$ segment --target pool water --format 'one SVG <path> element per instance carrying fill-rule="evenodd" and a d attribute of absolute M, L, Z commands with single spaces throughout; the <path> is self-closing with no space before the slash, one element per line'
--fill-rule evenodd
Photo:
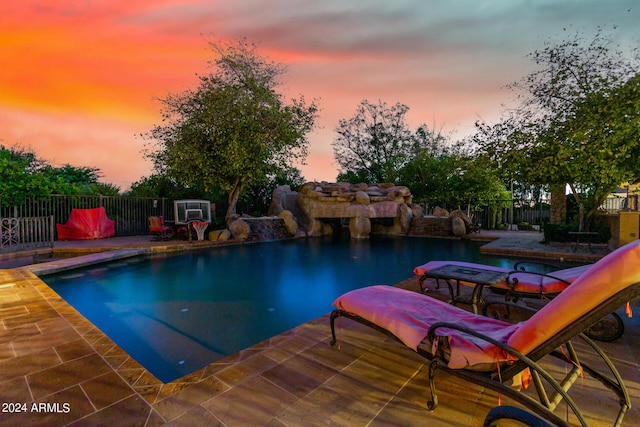
<path fill-rule="evenodd" d="M 42 277 L 45 282 L 130 355 L 161 381 L 168 382 L 190 373 L 213 362 L 332 311 L 333 300 L 344 292 L 374 284 L 395 284 L 412 276 L 412 268 L 431 260 L 456 260 L 482 263 L 510 268 L 514 260 L 479 254 L 480 242 L 428 238 L 378 237 L 354 241 L 343 236 L 290 240 L 221 247 L 162 256 L 138 257 Z"/>

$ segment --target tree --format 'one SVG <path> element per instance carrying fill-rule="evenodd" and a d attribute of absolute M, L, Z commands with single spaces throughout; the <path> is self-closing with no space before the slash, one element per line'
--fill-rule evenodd
<path fill-rule="evenodd" d="M 314 102 L 307 105 L 303 97 L 286 104 L 280 94 L 276 92 L 277 78 L 284 73 L 282 66 L 261 56 L 254 45 L 243 40 L 228 46 L 211 42 L 210 46 L 217 58 L 208 64 L 212 70 L 209 74 L 199 77 L 200 82 L 197 89 L 169 95 L 163 99 L 163 124 L 157 125 L 143 137 L 156 142 L 147 154 L 153 161 L 157 173 L 166 174 L 182 185 L 203 187 L 207 192 L 219 187 L 228 193 L 229 205 L 226 216 L 228 220 L 236 211 L 237 201 L 245 187 L 298 161 L 303 163 L 306 158 L 308 142 L 306 134 L 313 129 L 318 109 Z"/>
<path fill-rule="evenodd" d="M 75 195 L 79 194 L 94 195 L 118 196 L 120 188 L 110 183 L 100 183 L 99 178 L 101 177 L 100 168 L 83 166 L 79 167 L 73 166 L 68 163 L 60 167 L 54 167 L 50 165 L 44 166 L 40 171 L 49 184 L 51 194 L 58 194 Z"/>
<path fill-rule="evenodd" d="M 14 206 L 22 204 L 28 196 L 32 196 L 37 197 L 49 194 L 48 184 L 42 175 L 38 173 L 44 163 L 36 157 L 35 153 L 16 145 L 10 148 L 0 145 L 0 205 L 5 206 Z"/>
<path fill-rule="evenodd" d="M 44 160 L 39 158 L 33 151 L 15 145 L 8 149 L 0 145 L 0 204 L 4 206 L 14 206 L 22 204 L 29 197 L 37 198 L 47 196 L 51 194 L 65 194 L 69 195 L 82 194 L 116 196 L 119 192 L 119 188 L 113 184 L 97 182 L 100 176 L 100 169 L 93 167 L 77 167 L 67 164 L 61 167 L 53 167 Z"/>
<path fill-rule="evenodd" d="M 491 205 L 503 197 L 503 193 L 505 189 L 498 172 L 490 163 L 486 157 L 464 154 L 460 151 L 446 152 L 436 156 L 431 156 L 426 151 L 414 158 L 400 171 L 401 183 L 409 187 L 415 200 L 425 202 L 432 206 L 453 207 L 465 207 L 469 213 L 474 206 L 481 204 L 486 206 Z"/>
<path fill-rule="evenodd" d="M 557 188 L 568 185 L 580 208 L 579 229 L 587 225 L 606 196 L 622 182 L 640 176 L 637 159 L 640 152 L 639 99 L 637 70 L 638 65 L 613 48 L 610 40 L 599 32 L 589 44 L 584 44 L 580 35 L 570 40 L 534 52 L 530 57 L 541 68 L 510 87 L 522 90 L 522 104 L 497 126 L 478 125 L 481 144 L 502 165 L 519 165 L 512 172 L 525 182 Z"/>
<path fill-rule="evenodd" d="M 181 185 L 174 179 L 168 176 L 160 174 L 152 174 L 151 176 L 143 177 L 138 181 L 132 183 L 129 191 L 127 191 L 126 196 L 133 197 L 146 197 L 176 199 L 196 199 L 211 198 L 215 199 L 219 196 L 218 192 L 206 193 L 202 187 L 188 187 Z"/>
<path fill-rule="evenodd" d="M 405 121 L 405 115 L 409 109 L 405 104 L 397 103 L 389 108 L 383 100 L 373 104 L 364 99 L 358 107 L 353 118 L 340 120 L 338 126 L 334 129 L 337 135 L 332 144 L 335 158 L 340 167 L 340 174 L 345 177 L 354 176 L 366 179 L 366 182 L 395 182 L 397 178 L 397 172 L 408 162 L 415 147 L 415 140 Z"/>

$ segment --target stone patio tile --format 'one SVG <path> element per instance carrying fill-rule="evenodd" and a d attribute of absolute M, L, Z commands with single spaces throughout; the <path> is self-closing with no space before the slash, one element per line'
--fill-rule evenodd
<path fill-rule="evenodd" d="M 197 383 L 193 384 L 162 400 L 153 405 L 154 407 L 165 419 L 170 421 L 180 417 L 188 411 L 192 410 L 191 408 L 204 402 L 212 398 L 229 389 L 229 387 L 213 376 L 211 376 Z"/>
<path fill-rule="evenodd" d="M 44 333 L 41 334 L 35 338 L 31 336 L 17 339 L 13 341 L 13 346 L 17 356 L 25 355 L 37 351 L 56 346 L 61 345 L 67 342 L 79 339 L 80 337 L 74 329 L 68 326 L 67 328 Z"/>
<path fill-rule="evenodd" d="M 229 427 L 255 425 L 263 425 L 280 413 L 296 401 L 296 397 L 265 379 L 261 377 L 253 377 L 231 389 L 202 404 L 203 407 L 213 414 Z"/>
<path fill-rule="evenodd" d="M 334 375 L 337 371 L 326 366 L 312 359 L 300 355 L 292 357 L 268 370 L 260 374 L 265 378 L 300 398 L 317 388 Z"/>
<path fill-rule="evenodd" d="M 22 356 L 0 361 L 0 382 L 15 378 L 15 377 L 24 376 L 56 366 L 61 364 L 61 361 L 54 349 L 50 348 L 45 350 Z"/>
<path fill-rule="evenodd" d="M 208 426 L 211 427 L 226 427 L 226 424 L 222 423 L 219 419 L 205 409 L 200 406 L 196 406 L 184 414 L 170 422 L 165 426 L 176 427 Z"/>
<path fill-rule="evenodd" d="M 27 376 L 28 381 L 33 394 L 36 399 L 55 393 L 70 386 L 78 384 L 111 371 L 110 366 L 96 354 L 92 354 L 87 356 L 72 360 L 64 363 L 60 365 L 45 369 Z"/>
<path fill-rule="evenodd" d="M 75 422 L 69 425 L 74 427 L 87 426 L 145 426 L 150 417 L 151 407 L 139 396 L 133 395 Z"/>
<path fill-rule="evenodd" d="M 216 376 L 228 385 L 236 385 L 247 379 L 255 376 L 276 365 L 276 362 L 260 354 L 256 354 L 256 355 L 232 365 L 216 373 Z"/>
<path fill-rule="evenodd" d="M 63 362 L 69 361 L 81 357 L 86 356 L 94 352 L 94 350 L 83 339 L 79 338 L 80 339 L 71 340 L 67 342 L 54 347 Z"/>
<path fill-rule="evenodd" d="M 115 372 L 110 372 L 82 383 L 81 386 L 97 410 L 99 410 L 127 397 L 135 393 Z"/>
<path fill-rule="evenodd" d="M 94 412 L 95 410 L 80 387 L 75 386 L 33 402 L 26 403 L 29 412 L 17 414 L 12 414 L 6 417 L 0 417 L 0 426 L 45 426 L 50 427 L 63 426 Z"/>

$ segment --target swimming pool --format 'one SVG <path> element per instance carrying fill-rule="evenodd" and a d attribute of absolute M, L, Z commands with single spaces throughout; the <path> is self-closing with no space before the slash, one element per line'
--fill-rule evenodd
<path fill-rule="evenodd" d="M 481 255 L 479 249 L 482 243 L 447 239 L 384 237 L 356 240 L 343 236 L 339 238 L 323 237 L 221 247 L 161 256 L 138 257 L 43 277 L 46 283 L 150 372 L 163 382 L 168 382 L 188 374 L 221 358 L 248 347 L 329 312 L 336 297 L 350 290 L 378 283 L 395 284 L 412 276 L 413 267 L 431 260 L 442 259 L 477 262 L 510 268 L 514 260 Z"/>

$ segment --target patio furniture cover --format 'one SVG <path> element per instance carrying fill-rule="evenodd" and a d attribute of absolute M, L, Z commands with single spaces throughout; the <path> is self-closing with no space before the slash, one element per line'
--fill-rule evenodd
<path fill-rule="evenodd" d="M 84 209 L 72 209 L 70 216 L 65 224 L 56 224 L 58 236 L 58 240 L 90 240 L 111 237 L 115 235 L 115 222 L 108 218 L 106 211 L 104 207 Z"/>

